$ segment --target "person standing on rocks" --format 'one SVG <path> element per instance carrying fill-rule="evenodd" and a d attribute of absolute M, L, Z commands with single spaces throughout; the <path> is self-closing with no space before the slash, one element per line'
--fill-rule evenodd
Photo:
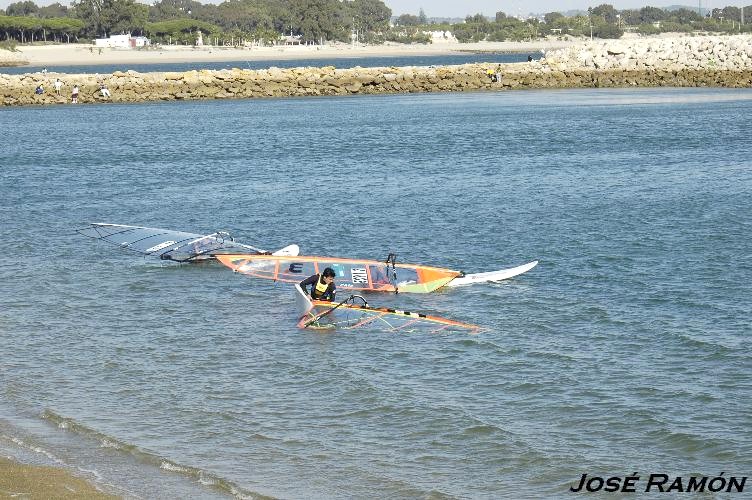
<path fill-rule="evenodd" d="M 77 84 L 75 84 L 72 89 L 72 104 L 77 104 L 78 102 L 79 88 Z"/>
<path fill-rule="evenodd" d="M 58 96 L 60 95 L 62 86 L 63 86 L 63 82 L 58 78 L 57 78 L 53 85 L 55 91 Z"/>

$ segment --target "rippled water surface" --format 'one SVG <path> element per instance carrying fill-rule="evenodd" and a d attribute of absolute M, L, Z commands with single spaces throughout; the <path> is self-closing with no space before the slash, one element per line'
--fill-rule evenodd
<path fill-rule="evenodd" d="M 219 70 L 229 68 L 256 69 L 265 69 L 273 66 L 282 68 L 299 67 L 312 67 L 334 66 L 338 68 L 366 67 L 413 66 L 449 65 L 459 65 L 480 62 L 495 63 L 511 63 L 527 61 L 528 55 L 537 59 L 543 55 L 538 51 L 529 53 L 464 53 L 449 55 L 404 56 L 354 57 L 320 57 L 304 59 L 253 60 L 254 53 L 250 51 L 248 60 L 210 62 L 209 61 L 147 64 L 131 63 L 102 64 L 94 65 L 60 65 L 38 66 L 0 67 L 0 73 L 17 74 L 41 72 L 45 69 L 52 73 L 88 74 L 102 74 L 130 70 L 141 72 L 170 71 L 186 71 L 206 69 Z"/>
<path fill-rule="evenodd" d="M 607 475 L 650 474 L 748 475 L 752 462 L 752 365 L 748 351 L 752 288 L 752 135 L 749 130 L 752 96 L 750 90 L 644 89 L 510 92 L 15 108 L 0 110 L 0 235 L 5 249 L 0 272 L 0 450 L 19 458 L 73 467 L 116 492 L 140 498 L 267 496 L 290 498 L 509 498 L 563 495 L 582 473 Z M 217 265 L 165 266 L 75 234 L 89 220 L 199 231 L 230 230 L 241 241 L 272 249 L 296 242 L 306 253 L 383 259 L 391 251 L 401 260 L 480 272 L 541 260 L 533 271 L 500 284 L 478 285 L 425 295 L 369 295 L 370 302 L 439 315 L 487 327 L 482 334 L 398 334 L 369 330 L 322 333 L 297 330 L 290 286 L 247 279 Z"/>

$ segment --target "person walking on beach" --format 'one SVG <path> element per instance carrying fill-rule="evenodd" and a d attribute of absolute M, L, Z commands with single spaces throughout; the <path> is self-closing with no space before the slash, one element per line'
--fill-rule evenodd
<path fill-rule="evenodd" d="M 57 78 L 53 85 L 55 91 L 58 96 L 60 95 L 62 86 L 63 86 L 63 82 L 61 82 L 59 78 Z"/>
<path fill-rule="evenodd" d="M 78 102 L 79 88 L 77 84 L 75 84 L 72 89 L 72 104 L 77 104 Z"/>
<path fill-rule="evenodd" d="M 310 284 L 311 288 L 310 297 L 314 300 L 321 300 L 334 301 L 336 292 L 336 287 L 334 282 L 335 278 L 335 273 L 333 269 L 326 267 L 321 274 L 315 274 L 300 282 L 299 285 L 302 290 L 308 295 L 307 288 Z"/>

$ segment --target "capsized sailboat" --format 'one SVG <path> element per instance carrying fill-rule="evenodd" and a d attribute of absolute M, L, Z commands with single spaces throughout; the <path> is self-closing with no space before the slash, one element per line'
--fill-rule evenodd
<path fill-rule="evenodd" d="M 415 312 L 369 306 L 363 297 L 356 295 L 352 295 L 343 301 L 335 302 L 312 300 L 302 290 L 299 286 L 294 286 L 296 306 L 300 315 L 298 327 L 302 329 L 314 329 L 318 330 L 341 329 L 372 328 L 395 332 L 419 332 L 436 333 L 444 331 L 455 331 L 475 334 L 482 330 L 479 326 Z"/>
<path fill-rule="evenodd" d="M 247 254 L 269 254 L 269 252 L 249 245 L 237 242 L 229 233 L 222 231 L 206 235 L 157 228 L 101 223 L 90 223 L 88 227 L 77 229 L 78 233 L 131 251 L 165 260 L 179 262 L 192 262 L 213 259 L 220 255 Z M 283 255 L 292 256 L 299 254 L 299 247 L 295 245 L 290 245 L 270 255 Z"/>
<path fill-rule="evenodd" d="M 456 286 L 507 279 L 528 271 L 537 265 L 538 260 L 513 268 L 485 273 L 467 274 L 455 270 L 421 265 L 397 263 L 393 253 L 385 261 L 309 256 L 250 255 L 217 255 L 217 260 L 234 271 L 253 277 L 284 282 L 297 283 L 311 275 L 321 273 L 327 266 L 335 271 L 337 288 L 354 291 L 418 293 L 429 293 L 445 286 Z"/>

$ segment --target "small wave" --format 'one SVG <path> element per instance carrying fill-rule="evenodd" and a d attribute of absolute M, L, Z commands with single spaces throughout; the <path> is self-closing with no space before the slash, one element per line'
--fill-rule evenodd
<path fill-rule="evenodd" d="M 187 477 L 203 485 L 229 494 L 240 499 L 262 499 L 266 497 L 245 490 L 231 482 L 202 469 L 180 464 L 147 450 L 141 448 L 134 444 L 130 444 L 91 428 L 72 419 L 57 414 L 46 408 L 42 413 L 41 417 L 67 432 L 75 433 L 83 437 L 99 442 L 101 447 L 110 448 L 129 455 L 139 461 L 146 464 Z M 47 455 L 53 460 L 53 455 Z M 40 453 L 45 451 L 39 449 Z"/>
<path fill-rule="evenodd" d="M 10 436 L 2 435 L 3 438 L 13 443 L 19 447 L 43 455 L 55 463 L 60 464 L 65 464 L 62 460 L 50 452 L 38 446 L 26 442 L 19 438 L 14 436 Z"/>
<path fill-rule="evenodd" d="M 463 434 L 469 436 L 485 436 L 493 434 L 503 430 L 498 427 L 494 425 L 486 424 L 484 425 L 477 425 L 467 428 L 463 430 Z"/>
<path fill-rule="evenodd" d="M 202 474 L 199 478 L 198 481 L 201 485 L 211 486 L 215 485 L 215 480 Z"/>
<path fill-rule="evenodd" d="M 160 469 L 167 470 L 175 472 L 185 473 L 190 472 L 190 469 L 185 467 L 180 466 L 168 461 L 163 460 L 160 466 Z"/>
<path fill-rule="evenodd" d="M 700 434 L 678 431 L 663 432 L 659 438 L 664 444 L 685 455 L 692 455 L 699 454 L 720 459 L 732 459 L 737 457 L 733 451 L 734 448 L 730 442 L 721 438 L 707 437 Z"/>
<path fill-rule="evenodd" d="M 100 447 L 103 448 L 110 448 L 118 450 L 120 449 L 120 447 L 119 443 L 112 441 L 108 439 L 102 439 L 100 442 Z"/>

